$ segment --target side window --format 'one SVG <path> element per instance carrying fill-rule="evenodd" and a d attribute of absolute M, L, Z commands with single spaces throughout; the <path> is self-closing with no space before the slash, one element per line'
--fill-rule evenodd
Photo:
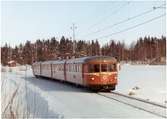
<path fill-rule="evenodd" d="M 60 71 L 60 65 L 58 63 L 58 71 Z"/>
<path fill-rule="evenodd" d="M 69 63 L 67 67 L 68 67 L 68 73 L 70 70 Z"/>
<path fill-rule="evenodd" d="M 80 72 L 80 65 L 78 63 L 78 72 Z"/>
<path fill-rule="evenodd" d="M 65 70 L 64 69 L 63 64 L 61 64 L 61 71 Z"/>
<path fill-rule="evenodd" d="M 88 72 L 92 73 L 93 71 L 94 73 L 94 66 L 91 64 L 89 64 L 88 67 Z"/>
<path fill-rule="evenodd" d="M 71 64 L 69 64 L 69 72 L 71 72 Z"/>
<path fill-rule="evenodd" d="M 66 66 L 64 68 L 67 72 L 68 70 L 67 64 L 66 63 Z"/>
<path fill-rule="evenodd" d="M 101 64 L 101 72 L 107 72 L 107 64 Z"/>
<path fill-rule="evenodd" d="M 110 64 L 109 63 L 108 68 L 110 72 L 115 71 L 116 71 L 116 64 Z"/>
<path fill-rule="evenodd" d="M 63 69 L 62 64 L 60 64 L 60 71 L 64 70 Z"/>
<path fill-rule="evenodd" d="M 75 72 L 75 64 L 71 65 L 73 66 L 72 71 Z"/>
<path fill-rule="evenodd" d="M 80 64 L 78 64 L 78 72 L 80 72 Z"/>
<path fill-rule="evenodd" d="M 95 64 L 94 67 L 94 72 L 100 72 L 100 65 L 99 64 Z"/>
<path fill-rule="evenodd" d="M 54 70 L 57 71 L 57 66 L 58 65 L 54 64 Z"/>
<path fill-rule="evenodd" d="M 78 72 L 78 64 L 76 64 L 76 72 Z"/>
<path fill-rule="evenodd" d="M 90 64 L 89 67 L 88 71 L 91 73 L 96 72 L 100 72 L 100 65 L 98 64 Z"/>
<path fill-rule="evenodd" d="M 75 72 L 77 72 L 77 64 L 75 64 Z"/>
<path fill-rule="evenodd" d="M 64 69 L 63 64 L 61 64 L 61 68 L 62 66 L 61 70 L 63 71 Z"/>

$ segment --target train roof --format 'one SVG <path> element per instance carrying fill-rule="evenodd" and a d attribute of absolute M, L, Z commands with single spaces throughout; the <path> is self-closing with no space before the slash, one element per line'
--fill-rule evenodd
<path fill-rule="evenodd" d="M 41 63 L 43 64 L 61 64 L 65 63 L 66 60 L 49 60 L 51 61 L 45 61 Z"/>
<path fill-rule="evenodd" d="M 67 63 L 83 63 L 86 62 L 84 63 L 94 60 L 110 60 L 111 62 L 111 60 L 115 62 L 116 62 L 116 59 L 114 57 L 108 56 L 87 56 L 89 57 L 84 57 L 80 58 L 72 59 L 67 60 Z"/>
<path fill-rule="evenodd" d="M 85 57 L 77 58 L 73 59 L 61 60 L 53 60 L 41 62 L 37 62 L 35 63 L 49 64 L 61 64 L 66 62 L 67 63 L 84 63 L 95 60 L 106 60 L 116 62 L 116 58 L 109 56 L 89 56 Z"/>
<path fill-rule="evenodd" d="M 40 64 L 42 62 L 35 62 L 32 64 Z"/>

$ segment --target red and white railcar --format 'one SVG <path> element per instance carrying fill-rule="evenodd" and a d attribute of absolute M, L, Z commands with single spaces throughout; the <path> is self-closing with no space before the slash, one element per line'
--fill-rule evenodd
<path fill-rule="evenodd" d="M 33 63 L 32 67 L 33 69 L 33 73 L 36 77 L 41 76 L 41 71 L 40 73 L 41 69 L 41 62 L 35 62 L 36 63 Z"/>
<path fill-rule="evenodd" d="M 34 75 L 38 77 L 39 76 L 46 77 L 58 80 L 61 80 L 79 85 L 91 88 L 91 89 L 100 90 L 102 89 L 107 90 L 114 90 L 116 85 L 117 85 L 117 77 L 118 73 L 117 66 L 117 61 L 115 58 L 107 56 L 90 56 L 92 57 L 75 58 L 77 59 L 62 60 L 52 61 L 38 62 L 33 64 L 32 67 Z"/>
<path fill-rule="evenodd" d="M 59 60 L 61 61 L 52 61 L 51 65 L 51 69 L 52 73 L 50 77 L 51 78 L 61 80 L 66 80 L 65 75 L 65 62 L 67 61 L 63 60 Z"/>

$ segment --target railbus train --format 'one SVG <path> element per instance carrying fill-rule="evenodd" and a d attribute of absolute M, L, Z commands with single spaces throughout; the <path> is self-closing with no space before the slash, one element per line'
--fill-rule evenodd
<path fill-rule="evenodd" d="M 88 56 L 90 57 L 85 57 L 72 59 L 64 60 L 47 61 L 41 62 L 36 62 L 32 64 L 33 74 L 37 77 L 44 77 L 62 81 L 72 83 L 78 85 L 84 86 L 96 91 L 105 90 L 115 90 L 116 84 L 117 86 L 118 70 L 118 64 L 117 60 L 113 57 L 107 56 Z"/>

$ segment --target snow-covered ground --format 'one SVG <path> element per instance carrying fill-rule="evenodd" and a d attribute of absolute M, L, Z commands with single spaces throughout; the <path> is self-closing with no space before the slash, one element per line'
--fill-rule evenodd
<path fill-rule="evenodd" d="M 119 78 L 117 87 L 116 91 L 127 95 L 131 92 L 135 95 L 130 95 L 132 96 L 141 98 L 147 100 L 159 103 L 165 105 L 165 101 L 167 104 L 167 100 L 166 98 L 167 94 L 166 87 L 166 66 L 164 65 L 128 65 L 126 64 L 122 66 L 120 71 L 119 72 Z"/>
<path fill-rule="evenodd" d="M 5 105 L 5 102 L 8 102 L 8 96 L 11 97 L 13 91 L 19 86 L 19 90 L 17 94 L 17 98 L 15 99 L 14 104 L 20 104 L 19 109 L 23 111 L 20 115 L 22 115 L 28 112 L 35 118 L 59 118 L 63 117 L 68 118 L 87 118 L 85 117 L 92 118 L 156 118 L 158 117 L 142 110 L 137 109 L 113 100 L 111 100 L 91 92 L 82 88 L 78 88 L 73 86 L 50 80 L 36 79 L 33 75 L 30 66 L 28 66 L 28 69 L 25 73 L 25 67 L 19 67 L 10 69 L 8 68 L 3 68 L 7 71 L 2 71 L 1 78 L 3 82 L 4 80 L 4 84 L 2 88 L 2 97 L 5 96 L 5 101 L 1 104 Z M 137 86 L 139 89 L 135 91 L 135 96 L 145 99 L 149 99 L 151 101 L 155 101 L 159 103 L 163 103 L 165 99 L 165 66 L 139 66 L 123 65 L 119 73 L 119 80 L 116 91 L 121 92 L 128 95 L 130 89 Z"/>

